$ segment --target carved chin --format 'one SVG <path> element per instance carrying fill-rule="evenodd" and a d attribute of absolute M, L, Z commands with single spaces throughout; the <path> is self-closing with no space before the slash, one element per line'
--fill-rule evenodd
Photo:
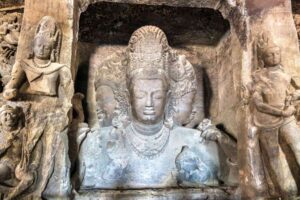
<path fill-rule="evenodd" d="M 156 121 L 157 119 L 158 118 L 154 115 L 143 115 L 143 121 L 146 122 L 151 123 Z"/>

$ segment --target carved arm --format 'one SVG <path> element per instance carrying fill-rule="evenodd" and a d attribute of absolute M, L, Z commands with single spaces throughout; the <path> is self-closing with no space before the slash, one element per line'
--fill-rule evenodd
<path fill-rule="evenodd" d="M 11 78 L 7 85 L 6 85 L 4 89 L 3 96 L 6 100 L 10 100 L 15 98 L 16 96 L 17 98 L 17 90 L 26 79 L 26 76 L 24 70 L 23 70 L 20 62 L 16 62 L 12 69 Z"/>
<path fill-rule="evenodd" d="M 260 112 L 272 115 L 279 116 L 283 116 L 283 110 L 277 108 L 269 105 L 263 102 L 262 96 L 256 91 L 255 93 L 254 91 L 253 97 L 254 103 L 258 111 L 260 111 Z"/>

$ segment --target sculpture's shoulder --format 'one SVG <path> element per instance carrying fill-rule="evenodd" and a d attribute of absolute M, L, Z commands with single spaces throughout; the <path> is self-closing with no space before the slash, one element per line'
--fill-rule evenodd
<path fill-rule="evenodd" d="M 172 130 L 173 132 L 179 134 L 183 132 L 187 133 L 188 134 L 194 134 L 192 135 L 199 134 L 200 136 L 200 131 L 196 130 L 197 129 L 188 128 L 181 126 L 174 126 Z"/>
<path fill-rule="evenodd" d="M 179 126 L 175 126 L 171 131 L 171 132 L 170 136 L 173 141 L 177 142 L 177 144 L 181 144 L 181 146 L 188 146 L 203 149 L 209 149 L 212 151 L 218 152 L 217 151 L 217 144 L 213 141 L 206 140 L 206 139 L 202 137 L 200 131 L 195 129 L 187 128 Z"/>
<path fill-rule="evenodd" d="M 20 64 L 23 70 L 29 72 L 34 73 L 38 73 L 38 74 L 42 73 L 46 75 L 49 74 L 55 73 L 60 70 L 65 71 L 69 73 L 70 73 L 70 70 L 68 66 L 64 64 L 53 62 L 48 65 L 50 66 L 43 67 L 39 67 L 34 63 L 33 59 L 24 59 L 20 61 Z"/>
<path fill-rule="evenodd" d="M 193 140 L 195 141 L 195 138 L 198 141 L 202 140 L 202 137 L 200 135 L 200 131 L 199 131 L 195 129 L 188 128 L 180 126 L 175 126 L 171 131 L 171 135 L 180 139 L 184 141 L 188 141 Z"/>
<path fill-rule="evenodd" d="M 54 67 L 59 70 L 62 77 L 63 76 L 65 78 L 72 78 L 71 70 L 70 67 L 64 64 L 54 63 L 59 65 L 56 66 L 58 67 Z"/>
<path fill-rule="evenodd" d="M 92 139 L 90 140 L 94 140 L 96 137 L 100 137 L 104 139 L 105 138 L 109 138 L 110 136 L 110 134 L 114 128 L 113 126 L 108 126 L 110 127 L 104 127 L 91 129 L 87 135 L 87 139 L 90 138 Z"/>

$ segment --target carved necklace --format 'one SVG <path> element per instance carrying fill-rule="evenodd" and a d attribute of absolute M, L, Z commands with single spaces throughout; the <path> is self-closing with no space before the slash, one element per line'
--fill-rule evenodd
<path fill-rule="evenodd" d="M 39 64 L 36 63 L 34 59 L 32 59 L 34 64 L 37 68 L 44 68 L 48 67 L 51 63 L 53 61 L 49 60 L 49 62 L 43 65 Z"/>
<path fill-rule="evenodd" d="M 148 159 L 152 159 L 156 157 L 162 153 L 167 145 L 169 138 L 170 133 L 170 129 L 166 127 L 162 124 L 163 125 L 159 126 L 160 129 L 155 134 L 149 135 L 143 135 L 140 130 L 138 131 L 136 126 L 132 123 L 131 123 L 128 128 L 126 134 L 127 141 L 138 156 Z M 149 133 L 149 126 L 144 126 L 144 130 Z M 139 125 L 138 129 L 141 129 L 141 125 Z"/>

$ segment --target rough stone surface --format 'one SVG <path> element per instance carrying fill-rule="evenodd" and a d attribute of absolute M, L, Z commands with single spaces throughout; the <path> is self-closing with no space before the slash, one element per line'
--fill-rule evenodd
<path fill-rule="evenodd" d="M 223 19 L 222 14 L 212 9 L 198 8 L 186 8 L 163 6 L 152 6 L 127 4 L 97 3 L 89 6 L 87 10 L 81 15 L 80 22 L 80 26 L 79 41 L 100 44 L 120 45 L 121 44 L 126 45 L 132 33 L 138 28 L 144 25 L 154 25 L 162 28 L 167 35 L 171 46 L 190 45 L 214 45 L 218 43 L 220 39 L 229 28 L 229 24 L 227 20 Z M 98 24 L 95 26 L 92 24 Z"/>
<path fill-rule="evenodd" d="M 24 0 L 2 0 L 0 3 L 0 9 L 3 8 L 13 7 L 18 6 L 23 6 L 24 4 Z"/>
<path fill-rule="evenodd" d="M 292 2 L 293 15 L 296 27 L 297 33 L 298 33 L 299 45 L 300 43 L 300 3 L 295 0 L 293 1 Z"/>
<path fill-rule="evenodd" d="M 116 199 L 125 200 L 135 198 L 133 199 L 140 200 L 148 199 L 151 200 L 159 200 L 157 199 L 164 200 L 169 199 L 180 200 L 184 199 L 197 200 L 235 200 L 235 197 L 231 195 L 235 192 L 236 188 L 205 188 L 201 189 L 170 189 L 144 190 L 118 191 L 114 190 L 114 191 L 105 190 L 92 192 L 88 191 L 79 191 L 79 193 L 75 195 L 75 200 L 99 199 L 105 199 L 109 200 L 112 199 Z"/>
<path fill-rule="evenodd" d="M 12 67 L 15 61 L 18 42 L 21 29 L 22 18 L 23 10 L 21 9 L 13 9 L 8 12 L 0 12 L 0 25 L 0 53 L 1 51 L 0 60 L 0 65 L 1 87 L 1 91 L 3 90 L 3 86 L 5 86 L 9 80 L 11 76 L 11 73 Z"/>

